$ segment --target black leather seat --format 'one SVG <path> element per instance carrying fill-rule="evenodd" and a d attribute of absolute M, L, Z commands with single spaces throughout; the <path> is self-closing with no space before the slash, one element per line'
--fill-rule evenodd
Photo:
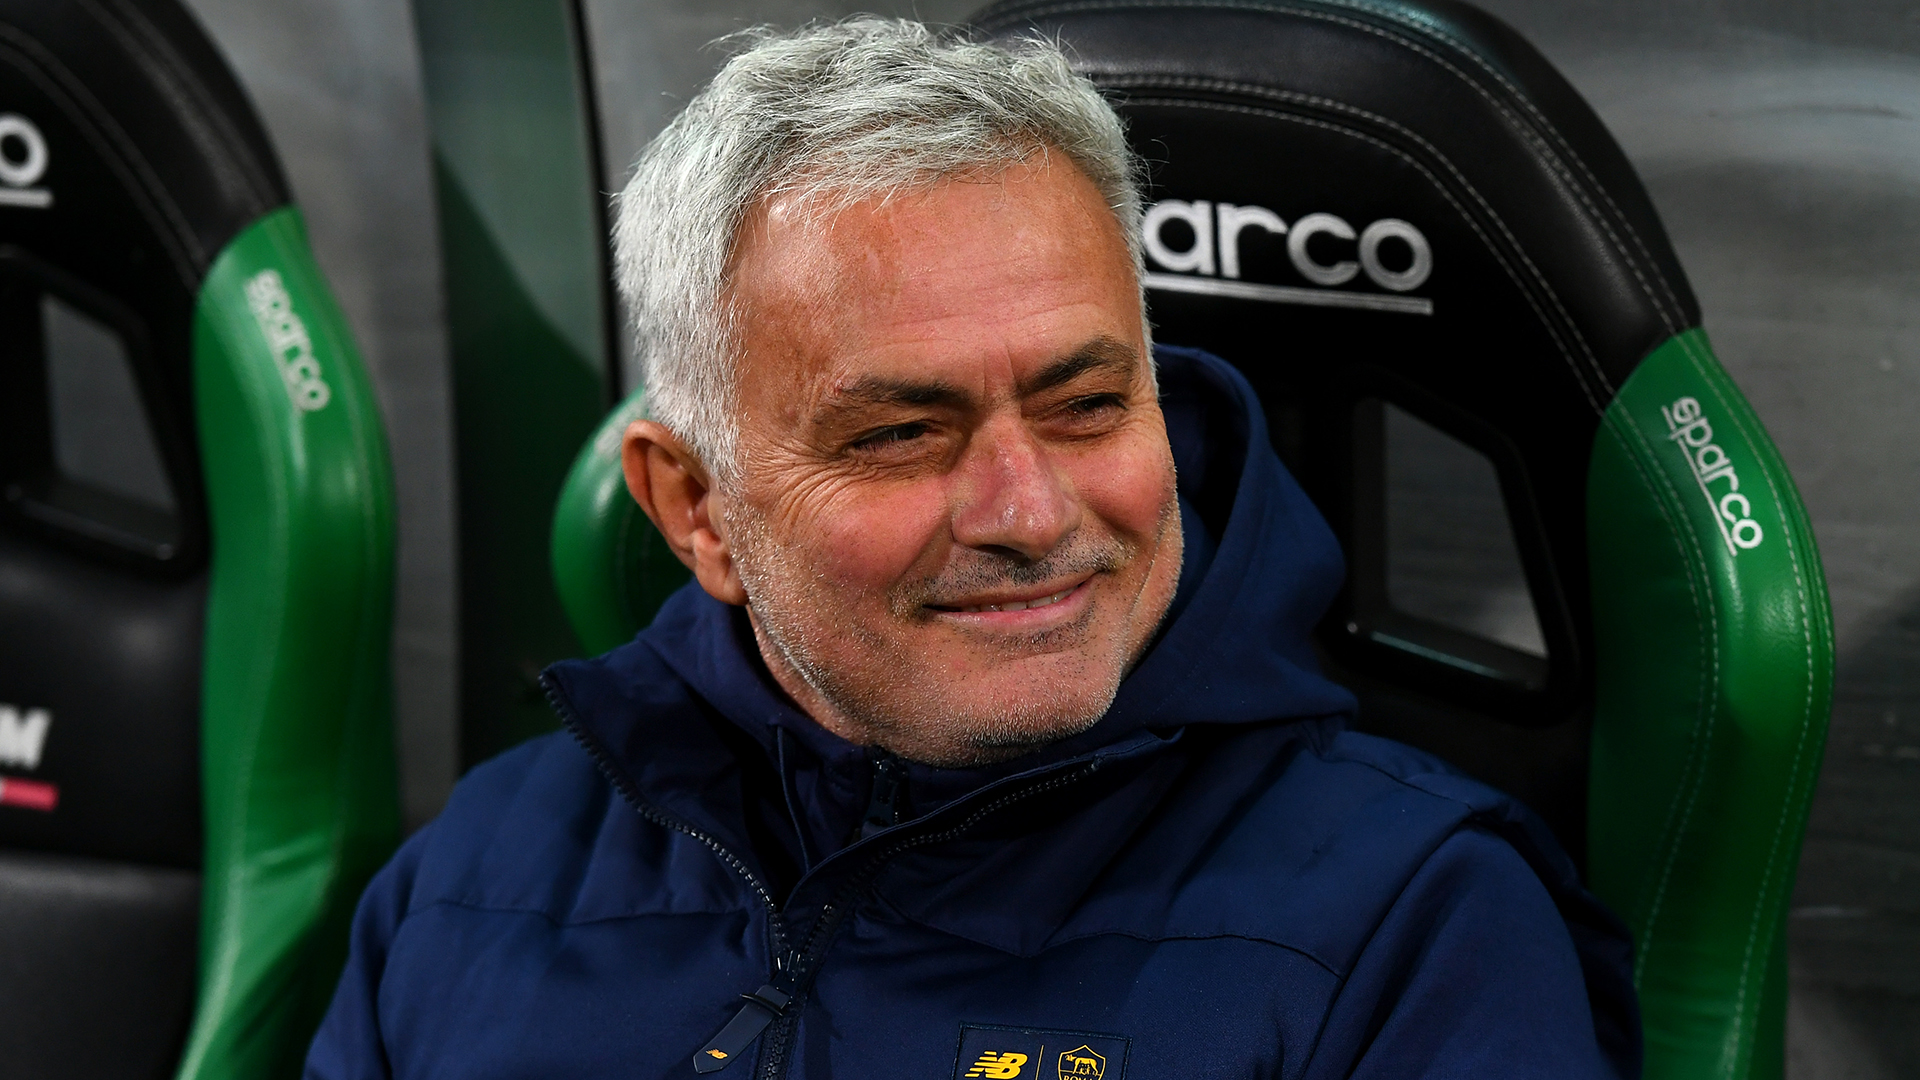
<path fill-rule="evenodd" d="M 395 830 L 384 673 L 392 523 L 383 446 L 363 373 L 306 251 L 279 167 L 263 129 L 212 44 L 175 0 L 0 0 L 0 681 L 0 1076 L 77 1078 L 259 1075 L 297 1058 L 336 967 L 344 912 Z"/>

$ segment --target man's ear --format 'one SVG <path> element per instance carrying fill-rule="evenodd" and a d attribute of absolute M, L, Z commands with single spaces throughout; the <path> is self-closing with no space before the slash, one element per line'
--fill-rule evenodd
<path fill-rule="evenodd" d="M 622 462 L 628 490 L 676 554 L 710 595 L 728 604 L 744 605 L 747 597 L 734 562 L 710 476 L 697 457 L 674 433 L 651 419 L 631 422 L 623 437 Z"/>

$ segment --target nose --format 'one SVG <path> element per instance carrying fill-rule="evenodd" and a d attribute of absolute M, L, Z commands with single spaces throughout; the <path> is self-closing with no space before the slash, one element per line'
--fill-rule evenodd
<path fill-rule="evenodd" d="M 972 437 L 957 470 L 958 481 L 952 526 L 956 542 L 977 549 L 993 549 L 1034 561 L 1045 556 L 1081 524 L 1082 509 L 1075 492 L 1042 446 L 1018 419 L 1008 418 L 983 425 Z"/>

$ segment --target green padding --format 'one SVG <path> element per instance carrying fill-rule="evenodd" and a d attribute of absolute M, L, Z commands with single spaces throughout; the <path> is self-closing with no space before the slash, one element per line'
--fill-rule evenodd
<path fill-rule="evenodd" d="M 253 223 L 218 257 L 201 291 L 194 327 L 196 409 L 213 529 L 213 555 L 203 675 L 203 784 L 206 834 L 198 1007 L 179 1075 L 184 1080 L 294 1076 L 344 958 L 346 926 L 358 893 L 397 840 L 398 820 L 388 669 L 393 533 L 390 475 L 378 410 L 362 364 L 314 262 L 297 211 L 285 207 Z"/>
<path fill-rule="evenodd" d="M 551 547 L 553 576 L 569 620 L 590 653 L 601 653 L 628 641 L 651 620 L 661 603 L 690 576 L 628 494 L 621 465 L 622 434 L 631 421 L 644 415 L 644 390 L 632 395 L 606 417 L 578 455 L 563 486 L 554 519 Z"/>
<path fill-rule="evenodd" d="M 1598 669 L 1590 787 L 1589 874 L 1595 891 L 1627 919 L 1634 933 L 1650 1080 L 1777 1078 L 1782 1075 L 1785 990 L 1784 920 L 1826 729 L 1834 658 L 1831 618 L 1822 570 L 1807 517 L 1781 459 L 1754 414 L 1696 329 L 1667 341 L 1639 366 L 1605 415 L 1591 465 L 1588 504 Z"/>

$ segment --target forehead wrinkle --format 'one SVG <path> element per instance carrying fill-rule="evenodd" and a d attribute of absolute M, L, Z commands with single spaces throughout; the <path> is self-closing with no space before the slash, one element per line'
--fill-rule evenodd
<path fill-rule="evenodd" d="M 855 334 L 873 317 L 892 323 L 894 337 L 933 339 L 946 337 L 945 323 L 971 321 L 972 310 L 983 304 L 1015 306 L 1032 287 L 1033 270 L 1021 271 L 1023 265 L 1046 262 L 1059 246 L 1082 247 L 1088 229 L 1051 229 L 1041 218 L 994 219 L 1012 234 L 999 236 L 988 250 L 971 252 L 966 264 L 975 271 L 984 263 L 1004 267 L 1005 274 L 976 274 L 966 296 L 955 295 L 947 285 L 955 270 L 955 240 L 918 218 L 918 210 L 942 191 L 978 184 L 996 208 L 1011 200 L 1004 185 L 1010 173 L 1037 180 L 1052 171 L 1043 164 L 1018 163 L 987 177 L 949 178 L 886 198 L 856 199 L 825 213 L 799 204 L 791 193 L 775 193 L 755 203 L 737 241 L 734 285 L 748 275 L 756 280 L 758 300 L 823 326 L 844 339 Z M 1085 206 L 1055 207 L 1071 216 L 1090 213 Z M 1066 270 L 1052 266 L 1048 280 L 1067 276 Z M 748 270 L 742 257 L 750 250 L 757 265 Z M 1096 233 L 1113 223 L 1092 220 Z"/>

